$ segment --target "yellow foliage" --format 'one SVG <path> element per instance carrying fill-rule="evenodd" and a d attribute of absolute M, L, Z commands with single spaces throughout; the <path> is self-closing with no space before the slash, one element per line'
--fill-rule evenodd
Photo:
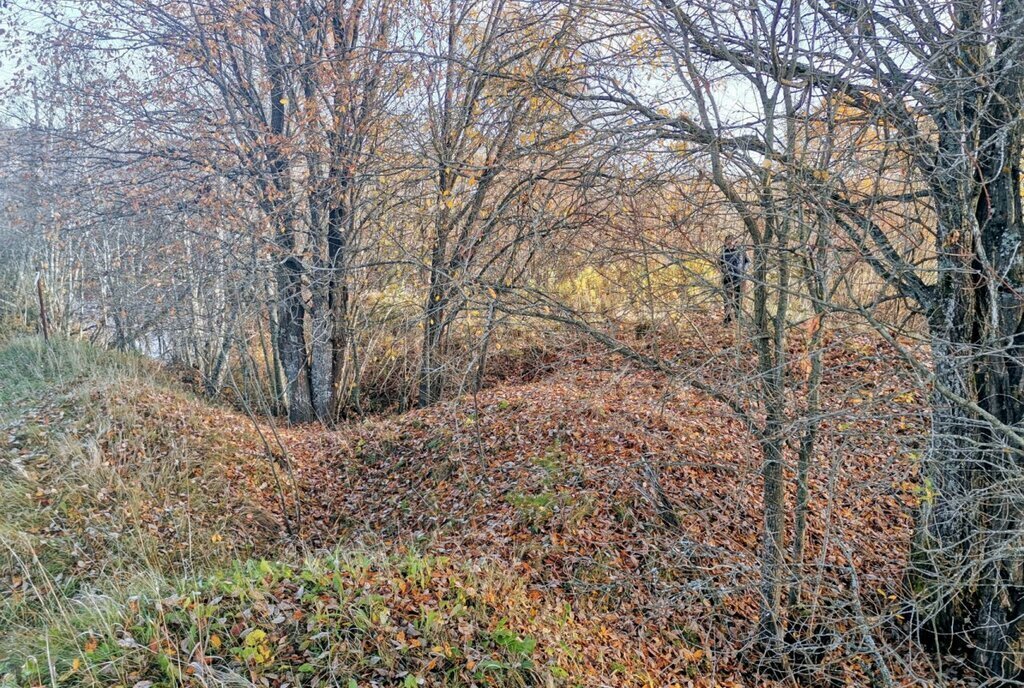
<path fill-rule="evenodd" d="M 560 282 L 556 286 L 557 292 L 566 297 L 574 297 L 583 301 L 594 303 L 600 301 L 603 295 L 607 295 L 609 287 L 607 278 L 592 266 L 588 266 L 576 275 Z"/>
<path fill-rule="evenodd" d="M 247 651 L 246 654 L 251 661 L 258 665 L 265 665 L 270 663 L 273 657 L 266 632 L 260 629 L 255 629 L 248 634 L 244 641 L 244 646 Z"/>

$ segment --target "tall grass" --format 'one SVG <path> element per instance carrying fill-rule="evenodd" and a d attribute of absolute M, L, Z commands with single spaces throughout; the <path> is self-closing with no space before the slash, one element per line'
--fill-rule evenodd
<path fill-rule="evenodd" d="M 35 336 L 19 335 L 0 347 L 0 423 L 8 420 L 41 401 L 44 396 L 60 391 L 69 391 L 68 386 L 74 383 L 84 384 L 90 382 L 137 379 L 141 371 L 147 367 L 144 361 L 136 356 L 108 351 L 74 339 L 54 338 L 48 343 Z"/>
<path fill-rule="evenodd" d="M 159 428 L 148 428 L 133 415 L 133 395 L 153 387 L 160 374 L 146 361 L 134 355 L 107 351 L 82 342 L 57 337 L 45 344 L 40 337 L 19 336 L 0 347 L 0 513 L 0 676 L 12 677 L 29 663 L 47 668 L 61 661 L 62 648 L 75 647 L 82 628 L 99 628 L 127 598 L 164 589 L 168 575 L 187 576 L 208 565 L 229 560 L 234 553 L 227 548 L 210 549 L 208 539 L 195 547 L 195 539 L 209 536 L 193 528 L 192 505 L 167 517 L 168 526 L 140 517 L 189 487 L 185 482 L 195 459 L 186 446 L 157 435 Z M 153 454 L 130 465 L 120 465 L 109 449 L 132 440 Z M 119 405 L 106 403 L 119 397 L 126 402 Z M 47 674 L 51 685 L 61 677 Z M 168 529 L 178 541 L 167 541 Z"/>

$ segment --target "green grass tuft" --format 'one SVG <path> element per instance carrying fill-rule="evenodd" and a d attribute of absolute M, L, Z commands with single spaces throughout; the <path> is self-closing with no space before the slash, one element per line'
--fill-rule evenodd
<path fill-rule="evenodd" d="M 79 340 L 55 338 L 47 344 L 40 337 L 20 336 L 0 347 L 0 423 L 19 414 L 26 406 L 36 404 L 56 389 L 64 389 L 70 384 L 87 380 L 136 377 L 148 366 L 145 361 L 134 355 L 108 351 Z"/>

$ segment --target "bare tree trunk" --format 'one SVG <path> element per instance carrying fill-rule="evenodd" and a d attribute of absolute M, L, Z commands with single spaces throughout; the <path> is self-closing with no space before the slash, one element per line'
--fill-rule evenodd
<path fill-rule="evenodd" d="M 809 482 L 811 465 L 820 425 L 820 391 L 823 373 L 823 358 L 822 345 L 828 286 L 828 272 L 826 266 L 828 259 L 827 241 L 818 233 L 816 249 L 808 246 L 809 252 L 804 265 L 806 289 L 814 314 L 810 322 L 810 334 L 807 346 L 810 366 L 806 383 L 807 398 L 804 410 L 804 429 L 800 439 L 797 462 L 797 477 L 790 585 L 788 601 L 791 608 L 800 605 L 807 520 L 809 508 Z"/>
<path fill-rule="evenodd" d="M 321 422 L 328 423 L 336 417 L 343 397 L 341 387 L 349 336 L 347 330 L 348 306 L 348 285 L 345 261 L 345 233 L 342 226 L 347 217 L 344 205 L 337 200 L 326 213 L 312 211 L 314 234 L 314 249 L 317 265 L 310 287 L 312 298 L 311 386 L 314 411 Z"/>
<path fill-rule="evenodd" d="M 437 214 L 434 221 L 435 234 L 431 248 L 429 285 L 424 311 L 423 334 L 418 386 L 418 406 L 424 407 L 434 404 L 440 399 L 444 382 L 440 354 L 444 332 L 445 305 L 447 297 L 447 244 L 451 227 L 450 220 L 455 173 L 450 167 L 456 147 L 454 127 L 455 63 L 458 29 L 456 18 L 456 1 L 449 0 L 447 24 L 447 61 L 444 68 L 445 87 L 437 127 L 436 148 L 439 154 L 437 169 Z"/>
<path fill-rule="evenodd" d="M 334 355 L 333 349 L 335 324 L 330 303 L 330 288 L 332 268 L 327 258 L 327 234 L 325 213 L 321 211 L 319 198 L 310 199 L 310 208 L 313 261 L 313 270 L 310 276 L 311 312 L 311 338 L 310 347 L 311 361 L 310 378 L 313 409 L 318 419 L 325 424 L 330 421 L 333 406 L 332 391 Z"/>
<path fill-rule="evenodd" d="M 424 311 L 423 337 L 420 366 L 418 400 L 418 406 L 425 407 L 440 401 L 444 383 L 441 355 L 444 333 L 444 321 L 446 300 L 442 270 L 434 268 L 431 272 L 431 282 Z"/>
<path fill-rule="evenodd" d="M 953 131 L 942 139 L 957 166 L 951 175 L 970 176 L 978 186 L 975 193 L 967 183 L 958 186 L 959 193 L 939 200 L 937 307 L 930 320 L 936 389 L 933 393 L 931 438 L 924 466 L 925 497 L 914 543 L 911 582 L 918 597 L 922 632 L 941 647 L 965 653 L 992 675 L 1009 681 L 1024 674 L 1024 501 L 1020 451 L 1010 445 L 998 427 L 1018 427 L 1024 417 L 1024 273 L 1020 248 L 1024 227 L 1021 217 L 1021 126 L 1007 102 L 1020 103 L 1019 77 L 1015 99 L 1000 99 L 981 115 L 982 156 L 970 170 L 968 158 L 954 154 L 962 145 Z"/>
<path fill-rule="evenodd" d="M 304 328 L 305 308 L 302 298 L 301 276 L 303 271 L 301 264 L 296 256 L 289 256 L 278 269 L 278 347 L 285 378 L 289 421 L 294 422 L 306 422 L 314 419 Z"/>
<path fill-rule="evenodd" d="M 287 412 L 287 398 L 279 350 L 280 341 L 276 310 L 272 305 L 276 299 L 272 296 L 273 284 L 267 280 L 265 287 L 268 298 L 267 303 L 267 317 L 270 343 L 269 352 L 264 335 L 264 330 L 260 326 L 260 341 L 267 368 L 267 372 L 274 400 L 274 413 Z"/>
<path fill-rule="evenodd" d="M 44 282 L 42 271 L 37 272 L 36 282 L 36 286 L 38 301 L 40 329 L 44 339 L 48 344 L 49 340 L 49 326 L 46 305 Z"/>
<path fill-rule="evenodd" d="M 227 363 L 234 340 L 234 329 L 238 319 L 241 307 L 237 297 L 229 318 L 225 320 L 218 341 L 218 351 L 207 376 L 205 388 L 208 395 L 213 396 L 218 395 L 223 386 L 224 380 L 227 369 Z"/>
<path fill-rule="evenodd" d="M 304 422 L 314 418 L 310 385 L 310 377 L 305 336 L 305 306 L 302 293 L 303 263 L 295 253 L 296 245 L 294 214 L 290 207 L 291 193 L 288 162 L 281 148 L 281 138 L 285 131 L 285 117 L 288 101 L 282 53 L 279 40 L 280 7 L 273 1 L 269 6 L 269 20 L 261 29 L 269 77 L 270 133 L 272 137 L 267 144 L 267 162 L 271 182 L 265 186 L 268 196 L 265 203 L 276 229 L 275 243 L 282 257 L 276 267 L 278 305 L 278 349 L 286 380 L 289 421 Z"/>
<path fill-rule="evenodd" d="M 346 224 L 351 231 L 349 214 L 343 202 L 338 202 L 331 209 L 328 221 L 328 233 L 327 237 L 329 262 L 331 270 L 328 288 L 328 304 L 332 320 L 332 351 L 333 355 L 331 385 L 333 400 L 331 411 L 332 417 L 337 417 L 347 396 L 343 389 L 346 358 L 350 339 L 348 269 L 346 250 L 350 231 L 346 231 Z"/>
<path fill-rule="evenodd" d="M 488 305 L 488 310 L 484 328 L 484 334 L 482 340 L 479 345 L 479 352 L 475 366 L 473 388 L 474 392 L 479 392 L 483 387 L 484 379 L 486 371 L 486 363 L 493 332 L 494 328 L 495 314 L 495 301 L 493 298 Z"/>
<path fill-rule="evenodd" d="M 784 446 L 785 396 L 783 387 L 785 306 L 786 292 L 780 288 L 775 318 L 768 315 L 768 271 L 766 246 L 760 244 L 755 250 L 755 336 L 765 409 L 764 433 L 760 443 L 762 456 L 764 530 L 761 557 L 761 608 L 759 626 L 759 634 L 764 644 L 768 660 L 773 662 L 782 658 L 781 637 L 781 603 L 784 578 L 785 523 Z M 784 251 L 780 251 L 779 282 L 783 282 Z M 766 230 L 765 240 L 771 235 Z"/>

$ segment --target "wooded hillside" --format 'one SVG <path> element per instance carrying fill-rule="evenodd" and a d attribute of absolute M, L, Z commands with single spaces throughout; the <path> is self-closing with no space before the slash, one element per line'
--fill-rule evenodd
<path fill-rule="evenodd" d="M 4 685 L 511 685 L 1011 685 L 1024 679 L 1024 274 L 1021 167 L 1024 144 L 1024 2 L 607 0 L 0 0 L 0 420 L 3 424 L 0 673 Z"/>

